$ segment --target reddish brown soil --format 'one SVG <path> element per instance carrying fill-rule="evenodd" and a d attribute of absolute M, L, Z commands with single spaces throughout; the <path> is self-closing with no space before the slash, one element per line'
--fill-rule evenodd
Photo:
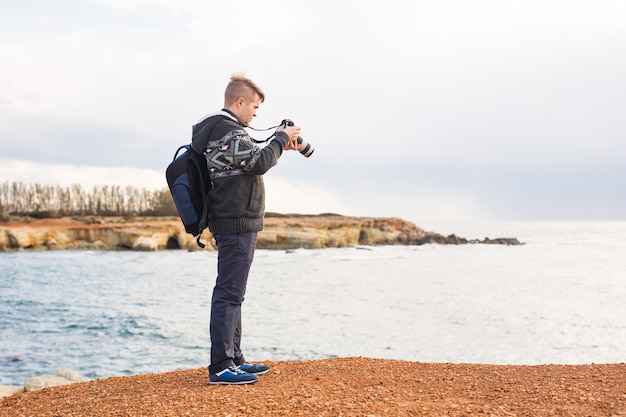
<path fill-rule="evenodd" d="M 254 385 L 226 386 L 209 385 L 205 368 L 150 375 L 110 378 L 14 395 L 0 401 L 0 417 L 34 416 L 46 417 L 101 416 L 415 416 L 626 416 L 626 364 L 520 366 L 424 363 L 363 358 L 341 358 L 298 362 L 268 362 L 272 369 Z"/>
<path fill-rule="evenodd" d="M 181 223 L 180 219 L 171 217 L 137 217 L 129 220 L 119 217 L 98 217 L 79 219 L 64 217 L 62 218 L 36 219 L 27 219 L 27 222 L 22 219 L 14 219 L 4 222 L 0 222 L 0 228 L 20 228 L 43 229 L 48 229 L 52 230 L 57 229 L 88 228 L 107 227 L 113 225 L 124 225 L 129 227 L 143 225 L 147 223 L 157 223 L 162 224 L 171 223 L 177 225 Z"/>

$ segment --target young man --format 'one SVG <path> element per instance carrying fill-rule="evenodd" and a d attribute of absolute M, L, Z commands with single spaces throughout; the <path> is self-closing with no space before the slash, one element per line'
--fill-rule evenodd
<path fill-rule="evenodd" d="M 225 90 L 224 108 L 219 112 L 208 116 L 193 127 L 192 147 L 197 151 L 205 154 L 213 186 L 209 196 L 211 211 L 208 225 L 218 245 L 218 272 L 212 298 L 210 323 L 211 353 L 209 376 L 211 384 L 243 384 L 257 382 L 257 376 L 268 371 L 269 367 L 262 364 L 251 364 L 246 361 L 240 347 L 242 331 L 241 320 L 241 306 L 244 300 L 248 276 L 256 245 L 257 233 L 262 230 L 265 206 L 265 193 L 262 175 L 275 165 L 284 150 L 298 150 L 297 140 L 300 130 L 297 126 L 278 127 L 274 138 L 263 148 L 255 145 L 244 128 L 250 124 L 265 97 L 263 92 L 252 80 L 238 74 L 232 76 Z"/>

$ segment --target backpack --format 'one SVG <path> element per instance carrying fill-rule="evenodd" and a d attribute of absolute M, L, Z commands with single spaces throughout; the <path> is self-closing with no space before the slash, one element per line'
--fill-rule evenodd
<path fill-rule="evenodd" d="M 210 208 L 209 207 L 208 194 L 212 187 L 205 156 L 195 151 L 191 145 L 183 145 L 175 152 L 173 160 L 166 169 L 166 179 L 174 202 L 186 231 L 194 236 L 198 245 L 203 249 L 206 245 L 200 241 L 201 234 L 207 226 Z M 185 152 L 178 156 L 179 152 L 184 148 Z"/>

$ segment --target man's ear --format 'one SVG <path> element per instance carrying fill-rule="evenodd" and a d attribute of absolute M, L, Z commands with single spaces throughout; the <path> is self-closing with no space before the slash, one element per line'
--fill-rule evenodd
<path fill-rule="evenodd" d="M 242 108 L 245 102 L 245 98 L 243 97 L 239 97 L 236 102 L 236 105 L 238 109 Z"/>

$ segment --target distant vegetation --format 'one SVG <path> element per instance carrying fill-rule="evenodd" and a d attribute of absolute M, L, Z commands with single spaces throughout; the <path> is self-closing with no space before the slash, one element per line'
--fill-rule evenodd
<path fill-rule="evenodd" d="M 115 216 L 176 216 L 177 212 L 168 188 L 158 190 L 139 189 L 134 187 L 106 186 L 96 186 L 89 190 L 84 190 L 80 184 L 74 184 L 68 187 L 45 185 L 37 183 L 5 182 L 0 185 L 0 214 L 25 215 L 37 218 L 45 218 L 82 215 Z"/>

